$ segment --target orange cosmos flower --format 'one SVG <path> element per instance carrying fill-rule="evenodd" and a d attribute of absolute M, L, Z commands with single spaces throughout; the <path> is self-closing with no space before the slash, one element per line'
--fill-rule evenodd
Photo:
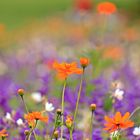
<path fill-rule="evenodd" d="M 80 58 L 80 63 L 83 68 L 87 67 L 89 64 L 89 59 L 87 58 Z"/>
<path fill-rule="evenodd" d="M 77 63 L 76 62 L 68 63 L 64 63 L 66 62 L 62 63 L 54 62 L 53 64 L 53 68 L 56 69 L 57 73 L 58 71 L 58 77 L 60 77 L 62 79 L 66 79 L 69 75 L 74 74 L 81 74 L 83 72 L 82 69 L 81 69 L 77 67 Z"/>
<path fill-rule="evenodd" d="M 81 11 L 88 11 L 92 9 L 92 1 L 90 0 L 76 0 L 76 8 Z"/>
<path fill-rule="evenodd" d="M 130 119 L 129 121 L 130 113 L 128 112 L 124 114 L 126 115 L 122 116 L 120 112 L 117 112 L 113 118 L 109 118 L 108 116 L 105 116 L 106 124 L 105 123 L 105 128 L 104 129 L 110 132 L 113 132 L 117 130 L 124 129 L 131 127 L 135 126 L 134 125 L 134 121 L 133 123 Z"/>
<path fill-rule="evenodd" d="M 7 131 L 4 129 L 0 131 L 0 137 L 7 137 L 8 135 Z"/>
<path fill-rule="evenodd" d="M 29 125 L 34 126 L 35 125 L 35 121 L 39 120 L 46 123 L 48 122 L 48 118 L 46 115 L 45 117 L 41 115 L 43 114 L 40 112 L 31 112 L 33 113 L 29 113 L 24 116 L 24 117 L 27 121 Z"/>
<path fill-rule="evenodd" d="M 103 2 L 101 3 L 97 6 L 97 10 L 100 14 L 104 14 L 108 15 L 113 13 L 116 12 L 116 8 L 115 4 L 114 4 L 110 2 Z"/>

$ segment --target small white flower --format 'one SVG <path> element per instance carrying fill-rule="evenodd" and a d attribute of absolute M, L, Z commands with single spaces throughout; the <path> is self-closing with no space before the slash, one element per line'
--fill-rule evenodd
<path fill-rule="evenodd" d="M 120 89 L 116 89 L 114 95 L 114 97 L 118 99 L 118 100 L 122 100 L 123 99 L 124 91 Z"/>
<path fill-rule="evenodd" d="M 45 105 L 45 110 L 49 112 L 53 111 L 55 109 L 52 103 L 46 102 Z"/>
<path fill-rule="evenodd" d="M 140 127 L 135 127 L 133 131 L 133 135 L 138 136 L 140 135 Z"/>
<path fill-rule="evenodd" d="M 20 117 L 16 122 L 18 126 L 19 126 L 23 125 L 23 121 Z"/>
<path fill-rule="evenodd" d="M 12 119 L 11 115 L 8 111 L 5 116 L 6 120 L 7 120 L 11 121 Z"/>
<path fill-rule="evenodd" d="M 40 92 L 35 92 L 31 94 L 32 99 L 37 102 L 38 102 L 38 103 L 42 101 L 42 97 Z"/>

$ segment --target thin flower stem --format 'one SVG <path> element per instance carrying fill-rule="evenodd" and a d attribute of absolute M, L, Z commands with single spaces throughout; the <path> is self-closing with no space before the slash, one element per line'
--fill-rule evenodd
<path fill-rule="evenodd" d="M 23 96 L 21 96 L 22 101 L 24 105 L 26 112 L 29 113 L 28 109 Z"/>
<path fill-rule="evenodd" d="M 81 77 L 80 85 L 78 93 L 78 98 L 77 99 L 76 106 L 74 114 L 73 125 L 75 121 L 77 116 L 78 108 L 81 94 L 82 87 L 83 83 L 84 73 L 84 67 L 83 69 L 83 73 Z"/>
<path fill-rule="evenodd" d="M 93 128 L 93 112 L 92 110 L 91 114 L 90 127 L 90 135 L 91 133 L 90 139 L 92 140 L 92 136 Z"/>
<path fill-rule="evenodd" d="M 61 103 L 62 113 L 61 124 L 62 122 L 61 127 L 61 140 L 62 140 L 63 136 L 63 132 L 64 128 L 63 129 L 64 117 L 64 98 L 65 92 L 67 81 L 67 79 L 65 79 L 62 92 L 62 96 Z"/>
<path fill-rule="evenodd" d="M 72 135 L 73 131 L 71 130 L 69 130 L 70 134 L 70 140 L 73 140 L 73 136 Z"/>
<path fill-rule="evenodd" d="M 138 106 L 131 114 L 129 118 L 130 119 L 139 109 L 140 111 L 140 106 Z"/>

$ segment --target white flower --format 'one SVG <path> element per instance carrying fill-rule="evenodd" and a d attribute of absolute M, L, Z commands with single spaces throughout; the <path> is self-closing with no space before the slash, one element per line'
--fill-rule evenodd
<path fill-rule="evenodd" d="M 31 94 L 32 99 L 37 102 L 41 102 L 42 101 L 42 97 L 40 92 L 35 92 Z"/>
<path fill-rule="evenodd" d="M 20 117 L 16 122 L 18 126 L 19 124 L 19 126 L 23 125 L 23 121 Z"/>
<path fill-rule="evenodd" d="M 133 131 L 133 135 L 139 136 L 140 134 L 140 127 L 135 127 Z"/>
<path fill-rule="evenodd" d="M 49 112 L 53 111 L 55 109 L 52 103 L 46 102 L 45 105 L 45 110 Z"/>
<path fill-rule="evenodd" d="M 7 120 L 11 121 L 12 119 L 11 115 L 8 111 L 5 116 L 6 120 Z"/>
<path fill-rule="evenodd" d="M 116 89 L 114 95 L 114 97 L 118 99 L 118 100 L 122 100 L 123 99 L 124 91 L 120 89 Z"/>

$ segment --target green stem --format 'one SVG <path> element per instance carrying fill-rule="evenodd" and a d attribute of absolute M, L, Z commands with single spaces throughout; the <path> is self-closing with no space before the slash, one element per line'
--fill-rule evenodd
<path fill-rule="evenodd" d="M 21 96 L 21 98 L 23 102 L 26 112 L 29 113 L 28 109 L 23 96 Z"/>
<path fill-rule="evenodd" d="M 91 133 L 90 139 L 92 140 L 92 136 L 93 128 L 93 112 L 92 110 L 91 114 L 90 127 L 90 135 Z"/>
<path fill-rule="evenodd" d="M 70 135 L 70 140 L 73 140 L 73 137 L 72 132 L 73 134 L 72 128 L 70 131 L 69 129 Z"/>
<path fill-rule="evenodd" d="M 61 125 L 61 140 L 62 140 L 63 136 L 63 132 L 64 128 L 63 129 L 64 119 L 64 98 L 65 92 L 67 81 L 66 79 L 65 79 L 63 87 L 62 94 L 61 104 L 62 112 Z"/>
<path fill-rule="evenodd" d="M 80 99 L 82 87 L 83 83 L 84 73 L 84 67 L 83 69 L 83 73 L 81 77 L 80 85 L 78 93 L 78 98 L 77 99 L 76 106 L 74 114 L 73 124 L 73 126 L 76 119 L 78 110 L 78 108 Z"/>
<path fill-rule="evenodd" d="M 129 118 L 130 119 L 139 109 L 140 111 L 140 106 L 138 106 L 131 114 Z"/>

